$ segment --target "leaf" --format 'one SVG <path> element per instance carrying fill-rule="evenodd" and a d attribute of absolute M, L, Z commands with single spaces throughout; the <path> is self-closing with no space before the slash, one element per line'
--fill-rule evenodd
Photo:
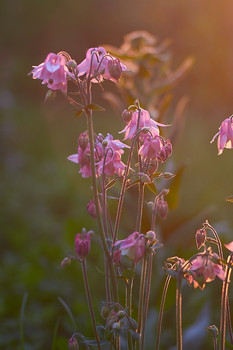
<path fill-rule="evenodd" d="M 229 195 L 231 196 L 228 196 L 225 200 L 229 202 L 233 203 L 233 195 Z"/>
<path fill-rule="evenodd" d="M 75 115 L 75 119 L 77 119 L 82 115 L 83 111 L 83 109 L 81 110 L 76 111 Z"/>
<path fill-rule="evenodd" d="M 168 275 L 169 275 L 174 278 L 177 278 L 178 276 L 178 272 L 172 269 L 168 269 L 164 267 L 162 267 L 163 271 Z"/>
<path fill-rule="evenodd" d="M 60 297 L 58 297 L 58 299 L 63 306 L 67 313 L 70 319 L 72 324 L 73 330 L 74 332 L 76 329 L 76 323 L 73 315 L 69 307 L 65 301 Z"/>
<path fill-rule="evenodd" d="M 146 185 L 150 190 L 151 192 L 157 195 L 158 194 L 157 189 L 154 183 L 152 182 L 150 183 L 146 183 Z"/>
<path fill-rule="evenodd" d="M 89 105 L 85 106 L 85 109 L 90 109 L 94 111 L 106 111 L 104 110 L 106 109 L 101 106 L 97 104 L 87 104 Z"/>

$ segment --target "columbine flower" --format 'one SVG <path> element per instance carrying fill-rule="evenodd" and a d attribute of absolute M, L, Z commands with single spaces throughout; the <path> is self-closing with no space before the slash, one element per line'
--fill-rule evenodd
<path fill-rule="evenodd" d="M 149 113 L 147 110 L 141 109 L 140 114 L 139 126 L 138 123 L 139 111 L 137 110 L 133 112 L 132 117 L 128 124 L 126 126 L 120 133 L 125 132 L 125 136 L 124 139 L 132 139 L 139 128 L 147 127 L 151 130 L 150 131 L 153 136 L 159 135 L 159 130 L 158 126 L 166 126 L 166 125 L 158 123 L 150 117 Z"/>
<path fill-rule="evenodd" d="M 200 287 L 202 290 L 205 286 L 205 284 L 214 280 L 216 276 L 222 280 L 224 280 L 225 276 L 225 273 L 221 265 L 219 265 L 215 263 L 211 260 L 211 257 L 214 257 L 218 259 L 218 257 L 215 253 L 211 255 L 200 255 L 195 259 L 193 260 L 192 265 L 189 270 L 190 271 L 192 272 L 192 278 L 188 280 L 190 281 L 188 282 L 193 282 L 194 286 L 194 288 Z"/>
<path fill-rule="evenodd" d="M 60 90 L 64 92 L 68 91 L 67 90 L 67 75 L 68 69 L 66 66 L 66 62 L 65 57 L 61 55 L 57 55 L 53 53 L 49 53 L 44 62 L 42 63 L 38 66 L 34 66 L 34 68 L 29 74 L 33 74 L 33 79 L 39 79 L 43 80 L 42 84 L 47 84 L 48 88 L 52 89 L 53 90 Z"/>
<path fill-rule="evenodd" d="M 83 228 L 82 233 L 78 233 L 75 237 L 75 248 L 77 255 L 81 258 L 83 258 L 87 256 L 90 250 L 90 244 L 92 231 L 90 231 L 86 233 L 86 229 Z"/>
<path fill-rule="evenodd" d="M 121 252 L 121 255 L 126 255 L 131 259 L 132 259 L 134 263 L 137 263 L 144 257 L 145 253 L 146 243 L 146 239 L 144 234 L 140 234 L 137 232 L 133 232 L 135 233 L 130 234 L 126 239 L 117 241 L 114 245 L 120 247 L 118 248 Z"/>
<path fill-rule="evenodd" d="M 110 80 L 116 83 L 120 77 L 122 71 L 126 71 L 128 68 L 117 59 L 107 53 L 103 47 L 99 47 L 97 48 L 91 48 L 86 52 L 86 57 L 77 67 L 78 72 L 78 76 L 86 75 L 90 74 L 95 76 L 91 82 L 96 83 L 100 82 L 104 79 Z"/>
<path fill-rule="evenodd" d="M 144 137 L 143 145 L 141 146 L 139 150 L 139 154 L 142 155 L 143 158 L 152 158 L 159 157 L 159 156 L 162 151 L 163 144 L 161 138 L 157 135 L 153 137 L 149 135 L 145 138 Z"/>
<path fill-rule="evenodd" d="M 233 116 L 231 116 L 223 121 L 220 126 L 219 131 L 213 138 L 210 143 L 214 142 L 215 138 L 218 136 L 217 146 L 218 148 L 218 155 L 221 155 L 223 151 L 224 148 L 228 148 L 229 149 L 233 148 Z"/>

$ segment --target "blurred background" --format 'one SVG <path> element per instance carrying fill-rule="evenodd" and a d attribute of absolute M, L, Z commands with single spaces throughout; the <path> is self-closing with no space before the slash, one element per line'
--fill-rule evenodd
<path fill-rule="evenodd" d="M 206 219 L 217 229 L 224 244 L 231 241 L 233 224 L 232 203 L 226 202 L 225 198 L 233 193 L 232 185 L 232 151 L 226 149 L 221 156 L 217 156 L 217 146 L 210 141 L 224 119 L 233 113 L 232 87 L 233 83 L 233 45 L 232 41 L 233 23 L 232 19 L 233 1 L 201 0 L 142 0 L 113 1 L 109 0 L 40 0 L 1 0 L 0 8 L 1 49 L 0 94 L 1 170 L 1 238 L 0 347 L 7 349 L 20 349 L 25 342 L 25 349 L 67 349 L 67 339 L 76 331 L 92 337 L 80 267 L 73 264 L 65 270 L 60 268 L 60 263 L 73 247 L 74 235 L 84 227 L 96 229 L 96 223 L 86 215 L 86 205 L 90 198 L 90 181 L 81 178 L 76 167 L 66 160 L 67 156 L 76 152 L 78 134 L 86 129 L 85 117 L 75 120 L 72 108 L 59 96 L 51 103 L 43 103 L 47 88 L 27 75 L 34 65 L 40 64 L 49 52 L 67 51 L 77 62 L 82 61 L 88 48 L 106 44 L 120 46 L 125 35 L 136 30 L 145 30 L 156 36 L 159 43 L 168 38 L 171 42 L 172 68 L 177 68 L 188 55 L 194 57 L 195 62 L 192 69 L 173 91 L 174 100 L 167 117 L 172 117 L 176 103 L 183 95 L 190 99 L 186 107 L 183 132 L 174 149 L 173 159 L 177 169 L 183 168 L 177 205 L 169 214 L 165 222 L 159 222 L 159 229 L 164 249 L 158 252 L 155 263 L 149 323 L 150 336 L 146 348 L 151 349 L 151 343 L 154 339 L 163 278 L 161 266 L 165 257 L 177 255 L 187 258 L 196 252 L 194 234 Z M 219 322 L 218 315 L 220 300 L 215 298 L 220 292 L 220 285 L 217 280 L 204 291 L 188 289 L 183 308 L 196 310 L 183 316 L 187 343 L 199 336 L 200 342 L 188 347 L 195 349 L 212 348 L 210 338 L 197 327 L 197 334 L 189 331 L 192 324 L 204 326 Z M 173 284 L 168 296 L 161 345 L 161 349 L 171 349 L 175 344 L 174 302 L 175 292 Z M 118 130 L 124 129 L 121 117 L 112 110 L 110 105 L 103 101 L 108 112 L 96 114 L 95 125 L 97 132 L 111 132 L 116 138 Z M 95 294 L 95 307 L 98 312 L 102 299 L 101 274 L 92 273 L 91 287 Z M 94 243 L 88 262 L 89 269 L 96 265 L 101 266 L 100 247 Z M 64 307 L 58 298 L 62 298 L 73 312 L 76 327 L 70 320 Z M 24 313 L 22 301 L 27 299 Z"/>

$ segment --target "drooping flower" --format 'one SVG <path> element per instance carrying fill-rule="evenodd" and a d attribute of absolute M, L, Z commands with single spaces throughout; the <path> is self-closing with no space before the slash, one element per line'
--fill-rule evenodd
<path fill-rule="evenodd" d="M 78 76 L 83 76 L 84 74 L 89 75 L 90 73 L 93 77 L 91 82 L 95 83 L 101 82 L 104 79 L 110 80 L 116 83 L 120 77 L 122 71 L 126 71 L 128 68 L 117 59 L 106 52 L 106 50 L 102 47 L 97 48 L 91 48 L 86 52 L 86 57 L 77 67 L 78 72 Z"/>
<path fill-rule="evenodd" d="M 215 135 L 211 141 L 211 143 L 214 142 L 215 138 L 218 136 L 217 144 L 218 150 L 218 155 L 221 155 L 223 151 L 224 148 L 228 148 L 229 149 L 233 148 L 233 116 L 230 117 L 225 119 L 221 124 L 220 129 L 219 127 L 219 132 Z"/>
<path fill-rule="evenodd" d="M 83 229 L 81 233 L 76 234 L 75 239 L 75 248 L 77 255 L 81 258 L 83 258 L 87 256 L 90 250 L 90 248 L 91 236 L 93 232 L 91 231 L 86 232 L 86 229 Z"/>
<path fill-rule="evenodd" d="M 161 139 L 158 135 L 154 136 L 152 136 L 148 135 L 148 136 L 144 138 L 143 145 L 139 148 L 139 152 L 138 153 L 144 158 L 152 158 L 159 157 L 162 150 L 163 144 Z"/>
<path fill-rule="evenodd" d="M 121 255 L 125 255 L 129 257 L 134 263 L 138 263 L 144 256 L 145 255 L 146 243 L 146 239 L 144 234 L 140 234 L 137 232 L 133 232 L 135 233 L 130 234 L 126 239 L 117 241 L 114 245 L 118 247 L 118 248 L 121 252 Z"/>
<path fill-rule="evenodd" d="M 159 216 L 163 219 L 165 219 L 167 217 L 168 213 L 168 205 L 167 201 L 164 200 L 163 195 L 162 197 L 158 199 L 156 204 L 157 208 L 157 212 Z"/>
<path fill-rule="evenodd" d="M 202 290 L 205 286 L 205 284 L 214 280 L 216 276 L 222 280 L 224 280 L 225 276 L 225 271 L 224 271 L 222 266 L 213 262 L 211 259 L 213 258 L 218 259 L 218 258 L 217 254 L 205 255 L 201 255 L 197 256 L 197 258 L 193 260 L 192 265 L 189 270 L 190 272 L 191 270 L 191 278 L 189 278 L 189 282 L 193 282 L 193 284 L 195 288 L 200 287 Z"/>
<path fill-rule="evenodd" d="M 129 122 L 126 126 L 120 133 L 121 133 L 125 132 L 125 136 L 124 139 L 132 139 L 139 128 L 148 127 L 150 131 L 153 136 L 159 135 L 159 130 L 158 126 L 168 126 L 157 122 L 151 118 L 149 113 L 147 110 L 141 109 L 139 115 L 139 111 L 137 110 L 133 112 L 132 117 Z M 137 122 L 140 114 L 140 118 L 139 123 Z"/>
<path fill-rule="evenodd" d="M 29 74 L 33 74 L 33 79 L 39 79 L 43 80 L 42 84 L 47 84 L 48 88 L 52 89 L 53 90 L 60 90 L 64 92 L 68 91 L 67 90 L 67 77 L 68 69 L 66 66 L 66 62 L 65 57 L 61 55 L 57 55 L 53 53 L 49 53 L 46 58 L 45 61 L 38 66 L 34 66 L 34 68 Z"/>

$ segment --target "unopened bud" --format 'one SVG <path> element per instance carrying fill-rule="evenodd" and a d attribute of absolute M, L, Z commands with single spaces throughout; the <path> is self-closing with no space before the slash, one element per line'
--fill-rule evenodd
<path fill-rule="evenodd" d="M 129 110 L 125 109 L 122 113 L 122 117 L 123 121 L 127 124 L 131 121 L 132 117 L 132 115 L 134 112 L 134 110 Z"/>
<path fill-rule="evenodd" d="M 101 315 L 103 319 L 106 319 L 109 315 L 112 309 L 110 306 L 106 305 L 104 305 L 101 310 Z"/>
<path fill-rule="evenodd" d="M 71 261 L 71 258 L 69 257 L 65 257 L 62 261 L 60 265 L 61 268 L 64 268 L 70 265 Z"/>
<path fill-rule="evenodd" d="M 166 201 L 162 198 L 160 199 L 158 199 L 157 204 L 157 212 L 159 216 L 163 219 L 165 219 L 168 214 L 168 205 Z"/>
<path fill-rule="evenodd" d="M 121 327 L 119 322 L 115 322 L 114 324 L 113 322 L 112 329 L 119 330 Z"/>
<path fill-rule="evenodd" d="M 86 130 L 85 132 L 80 134 L 78 140 L 78 144 L 82 150 L 84 152 L 87 147 L 89 143 L 89 138 L 88 133 Z"/>
<path fill-rule="evenodd" d="M 151 230 L 147 232 L 146 235 L 145 235 L 148 240 L 152 241 L 152 242 L 156 240 L 156 235 L 154 231 Z"/>
<path fill-rule="evenodd" d="M 97 216 L 96 212 L 96 208 L 95 204 L 93 200 L 89 200 L 91 201 L 87 204 L 87 207 L 86 207 L 89 214 L 95 219 Z"/>
<path fill-rule="evenodd" d="M 124 310 L 120 310 L 118 313 L 118 315 L 119 319 L 123 318 L 125 315 L 125 311 Z"/>
<path fill-rule="evenodd" d="M 80 233 L 77 234 L 75 238 L 75 248 L 77 255 L 81 258 L 85 258 L 88 254 L 90 250 L 90 247 L 91 235 L 93 232 L 94 231 L 90 231 L 86 233 L 86 231 L 84 228 L 82 234 Z"/>
<path fill-rule="evenodd" d="M 206 233 L 205 229 L 200 229 L 196 232 L 195 239 L 196 237 L 196 241 L 197 249 L 199 249 L 205 244 L 206 238 Z"/>
<path fill-rule="evenodd" d="M 77 63 L 73 60 L 71 60 L 66 63 L 66 64 L 69 69 L 73 70 L 77 67 Z"/>
<path fill-rule="evenodd" d="M 116 80 L 120 80 L 119 79 L 121 76 L 122 72 L 121 63 L 120 65 L 120 60 L 118 59 L 113 59 L 112 61 L 112 59 L 108 61 L 108 70 L 111 77 Z"/>
<path fill-rule="evenodd" d="M 79 346 L 77 341 L 75 337 L 71 337 L 68 341 L 68 346 L 69 350 L 79 350 Z"/>

